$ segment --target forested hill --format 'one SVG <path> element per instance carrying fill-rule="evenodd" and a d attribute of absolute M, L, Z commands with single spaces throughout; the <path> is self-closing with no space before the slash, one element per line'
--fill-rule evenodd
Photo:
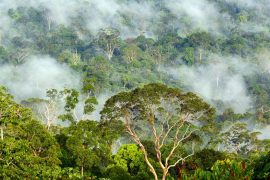
<path fill-rule="evenodd" d="M 270 177 L 270 156 L 268 152 L 270 145 L 270 18 L 270 6 L 268 0 L 101 0 L 0 0 L 0 128 L 1 132 L 0 149 L 0 179 L 9 179 L 155 179 L 266 179 Z"/>

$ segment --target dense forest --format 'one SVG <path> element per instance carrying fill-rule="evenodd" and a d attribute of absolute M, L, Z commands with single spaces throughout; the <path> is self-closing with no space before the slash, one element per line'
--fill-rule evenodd
<path fill-rule="evenodd" d="M 215 180 L 229 180 L 270 179 L 270 7 L 269 0 L 70 0 L 0 0 L 0 179 L 83 179 L 138 180 L 142 179 Z"/>

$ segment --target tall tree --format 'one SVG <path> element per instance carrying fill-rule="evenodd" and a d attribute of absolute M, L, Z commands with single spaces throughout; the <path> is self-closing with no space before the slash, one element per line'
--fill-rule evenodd
<path fill-rule="evenodd" d="M 203 57 L 203 52 L 204 50 L 208 50 L 210 49 L 214 42 L 214 40 L 210 34 L 206 32 L 197 32 L 192 34 L 187 38 L 192 46 L 196 48 L 199 56 L 199 61 L 201 64 Z"/>
<path fill-rule="evenodd" d="M 51 127 L 51 126 L 56 125 L 58 120 L 59 112 L 61 111 L 62 97 L 58 90 L 54 89 L 51 89 L 46 92 L 47 99 L 33 98 L 32 98 L 25 100 L 24 100 L 21 102 L 23 105 L 32 109 L 34 113 L 37 117 L 38 118 L 43 121 L 49 131 Z"/>
<path fill-rule="evenodd" d="M 247 127 L 247 123 L 237 122 L 236 123 L 224 124 L 226 125 L 220 134 L 216 136 L 215 140 L 219 142 L 217 142 L 218 148 L 219 150 L 223 150 L 228 152 L 235 153 L 241 155 L 245 155 L 253 151 L 257 151 L 259 147 L 257 144 L 259 141 L 257 137 L 260 133 L 258 132 L 251 132 Z"/>
<path fill-rule="evenodd" d="M 120 32 L 116 29 L 112 28 L 108 28 L 106 29 L 101 29 L 98 35 L 98 43 L 102 49 L 106 52 L 108 58 L 110 61 L 112 57 L 115 49 L 119 46 L 119 38 Z"/>
<path fill-rule="evenodd" d="M 8 124 L 17 124 L 18 122 L 22 122 L 28 119 L 29 118 L 31 118 L 31 111 L 28 109 L 24 108 L 13 101 L 13 97 L 9 94 L 7 93 L 7 89 L 1 86 L 0 87 L 0 128 L 1 140 L 4 140 L 4 136 L 5 136 L 4 130 L 10 125 Z"/>
<path fill-rule="evenodd" d="M 28 179 L 39 178 L 52 179 L 57 178 L 61 171 L 59 166 L 60 162 L 59 158 L 59 147 L 56 141 L 46 129 L 46 128 L 33 118 L 31 111 L 29 109 L 25 108 L 13 101 L 12 97 L 1 86 L 0 91 L 0 116 L 1 128 L 0 153 L 0 179 L 18 179 L 23 178 Z"/>
<path fill-rule="evenodd" d="M 119 119 L 123 121 L 127 132 L 135 143 L 138 144 L 144 155 L 144 158 L 155 179 L 158 179 L 158 175 L 153 165 L 149 160 L 149 155 L 142 141 L 152 139 L 155 143 L 155 148 L 157 159 L 163 172 L 162 179 L 166 179 L 170 169 L 182 161 L 193 155 L 193 151 L 186 155 L 173 160 L 172 157 L 178 148 L 182 147 L 184 142 L 191 139 L 192 135 L 199 129 L 193 124 L 211 119 L 214 113 L 214 109 L 193 93 L 184 93 L 177 89 L 170 88 L 164 85 L 158 84 L 150 84 L 145 86 L 142 88 L 138 88 L 130 92 L 122 92 L 110 98 L 106 103 L 104 108 L 101 113 L 103 121 Z M 171 144 L 169 152 L 163 158 L 162 149 L 167 144 Z"/>
<path fill-rule="evenodd" d="M 92 175 L 94 166 L 96 170 L 99 169 L 106 168 L 103 166 L 107 166 L 111 160 L 111 146 L 114 140 L 116 140 L 121 132 L 121 124 L 117 127 L 117 131 L 111 131 L 107 123 L 100 123 L 96 121 L 87 120 L 83 121 L 83 120 L 77 123 L 72 123 L 71 126 L 64 130 L 64 144 L 67 149 L 69 154 L 76 164 L 76 166 L 80 168 L 81 175 L 83 178 L 86 174 L 90 176 Z"/>

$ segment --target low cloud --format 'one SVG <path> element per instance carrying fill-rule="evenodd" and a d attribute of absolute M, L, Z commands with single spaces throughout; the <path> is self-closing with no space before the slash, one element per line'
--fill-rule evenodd
<path fill-rule="evenodd" d="M 251 68 L 248 63 L 244 62 L 236 57 L 220 57 L 214 54 L 210 59 L 214 60 L 207 65 L 195 66 L 191 67 L 189 66 L 183 65 L 178 68 L 170 68 L 165 71 L 169 74 L 175 78 L 181 80 L 186 90 L 191 91 L 197 93 L 213 105 L 221 112 L 226 108 L 232 108 L 237 113 L 244 113 L 252 107 L 252 100 L 247 91 L 246 85 L 244 80 L 244 76 L 251 74 L 255 72 L 255 68 Z M 219 106 L 221 101 L 223 105 Z"/>
<path fill-rule="evenodd" d="M 25 99 L 33 97 L 40 98 L 44 98 L 46 95 L 46 90 L 53 88 L 59 89 L 63 89 L 65 87 L 76 88 L 80 87 L 80 76 L 66 65 L 60 64 L 53 59 L 49 57 L 40 56 L 36 56 L 31 58 L 21 65 L 17 66 L 9 65 L 5 65 L 0 68 L 0 84 L 7 87 L 10 93 L 15 96 L 16 99 L 19 100 Z"/>

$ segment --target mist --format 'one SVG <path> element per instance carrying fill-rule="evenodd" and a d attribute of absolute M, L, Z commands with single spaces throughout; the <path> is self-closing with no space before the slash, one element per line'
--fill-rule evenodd
<path fill-rule="evenodd" d="M 9 91 L 18 101 L 34 97 L 37 98 L 46 98 L 46 91 L 53 88 L 57 89 L 70 88 L 79 88 L 81 85 L 81 78 L 79 74 L 72 70 L 66 65 L 57 63 L 55 59 L 45 56 L 35 56 L 29 58 L 24 64 L 16 66 L 12 65 L 6 65 L 0 66 L 0 84 L 7 87 Z"/>
<path fill-rule="evenodd" d="M 252 98 L 248 94 L 245 82 L 244 77 L 248 75 L 251 75 L 257 71 L 255 66 L 251 66 L 250 64 L 239 57 L 222 57 L 218 55 L 211 55 L 209 58 L 210 63 L 208 65 L 194 66 L 190 67 L 190 66 L 183 65 L 177 68 L 166 68 L 162 71 L 164 71 L 171 75 L 175 78 L 182 81 L 183 85 L 187 91 L 191 91 L 196 93 L 205 99 L 211 104 L 216 107 L 219 113 L 221 113 L 227 108 L 231 108 L 237 113 L 244 113 L 251 109 L 253 106 Z M 222 105 L 219 103 L 222 102 Z"/>
<path fill-rule="evenodd" d="M 163 31 L 170 30 L 178 33 L 181 37 L 185 37 L 195 31 L 204 31 L 209 33 L 215 37 L 226 37 L 237 29 L 237 33 L 264 33 L 265 37 L 269 37 L 269 24 L 270 6 L 268 0 L 226 0 L 222 1 L 208 0 L 183 0 L 179 1 L 167 0 L 152 1 L 150 0 L 144 1 L 136 0 L 132 1 L 124 0 L 68 0 L 2 0 L 0 3 L 0 44 L 5 45 L 3 37 L 13 37 L 20 36 L 24 37 L 19 28 L 14 27 L 14 21 L 8 14 L 8 10 L 12 8 L 15 9 L 19 7 L 32 7 L 37 9 L 44 14 L 44 20 L 47 21 L 49 29 L 62 24 L 75 30 L 80 38 L 84 38 L 81 31 L 88 30 L 91 34 L 96 35 L 100 29 L 110 27 L 116 28 L 120 31 L 121 37 L 125 39 L 132 38 L 142 35 L 156 39 Z M 244 113 L 252 109 L 254 103 L 251 96 L 248 94 L 245 82 L 245 76 L 252 76 L 255 72 L 265 71 L 269 71 L 270 67 L 269 61 L 270 56 L 267 49 L 263 52 L 254 52 L 253 56 L 261 60 L 259 65 L 255 65 L 249 62 L 251 58 L 247 60 L 236 56 L 211 55 L 208 59 L 210 65 L 196 65 L 192 67 L 183 64 L 178 67 L 167 67 L 163 69 L 162 73 L 167 73 L 177 80 L 182 82 L 186 90 L 197 93 L 218 109 L 218 114 L 227 108 L 232 108 L 237 113 Z M 10 93 L 14 95 L 16 100 L 26 99 L 32 97 L 44 98 L 46 95 L 46 90 L 51 88 L 62 89 L 65 87 L 71 88 L 80 89 L 81 85 L 81 75 L 77 73 L 67 66 L 59 63 L 54 59 L 36 52 L 32 52 L 31 57 L 27 59 L 25 63 L 17 66 L 9 65 L 4 65 L 0 67 L 0 83 L 8 88 Z M 110 96 L 106 94 L 102 94 L 98 96 L 100 104 L 91 118 L 99 119 L 98 113 L 106 99 Z M 231 11 L 223 10 L 228 6 L 233 7 Z M 163 14 L 169 14 L 168 18 Z M 77 19 L 81 20 L 79 25 Z"/>
<path fill-rule="evenodd" d="M 112 96 L 114 95 L 110 93 L 103 93 L 99 95 L 96 98 L 98 102 L 97 106 L 96 104 L 95 106 L 95 110 L 89 115 L 84 115 L 81 117 L 85 120 L 95 120 L 99 121 L 101 116 L 100 113 L 101 111 L 104 107 L 106 101 Z"/>
<path fill-rule="evenodd" d="M 265 32 L 270 20 L 265 19 L 269 17 L 270 7 L 266 0 L 254 1 L 224 0 L 224 6 L 235 6 L 235 12 L 230 12 L 222 11 L 222 7 L 217 6 L 216 2 L 212 0 L 190 0 L 174 1 L 170 0 L 166 1 L 136 1 L 114 0 L 109 1 L 103 0 L 38 0 L 2 0 L 0 3 L 0 28 L 2 36 L 16 36 L 18 32 L 11 29 L 12 23 L 12 19 L 6 14 L 10 8 L 17 8 L 21 6 L 33 7 L 45 11 L 47 21 L 51 21 L 52 24 L 62 24 L 77 29 L 76 18 L 82 19 L 84 28 L 88 29 L 91 33 L 96 34 L 100 29 L 108 27 L 114 27 L 120 30 L 122 38 L 135 37 L 141 34 L 151 37 L 155 37 L 160 30 L 165 20 L 168 27 L 177 30 L 178 34 L 184 35 L 196 30 L 206 31 L 217 36 L 226 36 L 230 30 L 237 26 L 243 31 L 248 32 L 261 31 Z M 252 107 L 252 100 L 247 94 L 244 78 L 247 72 L 253 72 L 248 64 L 242 60 L 238 60 L 238 57 L 212 57 L 212 59 L 218 59 L 219 63 L 213 63 L 207 66 L 195 67 L 182 66 L 178 68 L 165 69 L 176 78 L 181 79 L 188 90 L 196 92 L 213 104 L 221 100 L 224 104 L 225 108 L 233 108 L 236 112 L 243 113 Z M 17 99 L 23 99 L 31 97 L 44 97 L 46 89 L 52 88 L 75 87 L 79 87 L 79 75 L 74 73 L 67 67 L 56 63 L 53 59 L 46 57 L 39 58 L 40 55 L 33 53 L 36 57 L 17 67 L 6 65 L 1 68 L 1 76 L 0 83 L 8 87 Z M 233 19 L 231 13 L 239 13 L 247 16 L 245 21 L 234 24 L 237 20 Z M 169 21 L 163 19 L 164 10 L 172 15 Z M 242 12 L 240 8 L 247 8 L 249 12 Z M 237 69 L 234 73 L 230 71 L 230 67 Z M 264 53 L 265 58 L 270 56 L 266 53 Z M 261 13 L 256 13 L 259 9 Z M 80 33 L 79 29 L 76 30 Z"/>
<path fill-rule="evenodd" d="M 59 125 L 67 128 L 71 123 L 68 118 L 83 123 L 88 120 L 101 121 L 100 113 L 104 107 L 106 101 L 119 92 L 130 91 L 150 83 L 161 83 L 184 92 L 193 92 L 217 111 L 211 118 L 211 127 L 203 126 L 195 137 L 200 136 L 203 146 L 223 151 L 239 153 L 235 149 L 236 141 L 242 141 L 237 148 L 253 147 L 251 142 L 270 138 L 270 5 L 269 0 L 115 0 L 0 0 L 0 86 L 5 86 L 16 102 L 25 107 L 32 109 L 34 119 L 41 121 L 49 129 L 50 125 Z M 114 155 L 123 144 L 133 143 L 124 135 L 110 146 Z M 57 98 L 48 97 L 46 92 L 51 89 L 57 89 Z M 195 129 L 195 125 L 201 127 L 201 123 L 192 124 L 180 123 L 187 126 L 187 131 Z M 175 126 L 170 127 L 165 121 L 165 125 L 160 123 L 162 130 L 180 128 Z M 103 168 L 105 175 L 118 169 Z M 102 140 L 104 135 L 112 136 L 104 131 L 100 134 Z M 84 130 L 91 131 L 92 125 L 86 128 L 78 126 Z M 125 101 L 126 97 L 123 93 L 119 99 Z M 72 165 L 75 176 L 78 168 Z M 130 126 L 133 131 L 140 127 Z M 185 143 L 194 138 L 183 139 Z M 66 89 L 72 89 L 71 94 L 67 93 Z M 99 104 L 91 100 L 94 96 Z M 251 132 L 261 132 L 258 136 Z M 61 135 L 62 131 L 57 128 L 57 132 Z M 94 111 L 86 114 L 87 109 Z M 88 103 L 94 103 L 94 109 Z M 84 167 L 87 171 L 93 168 Z M 139 126 L 145 126 L 146 121 Z M 114 97 L 113 102 L 119 100 Z M 71 131 L 75 130 L 72 125 Z"/>
<path fill-rule="evenodd" d="M 32 0 L 23 0 L 19 1 L 15 0 L 2 0 L 0 3 L 0 10 L 3 12 L 7 12 L 8 9 L 12 8 L 16 8 L 22 6 L 32 7 L 47 10 L 46 19 L 51 21 L 52 24 L 61 24 L 72 27 L 76 29 L 78 25 L 74 24 L 77 18 L 82 19 L 85 23 L 83 28 L 90 30 L 95 35 L 100 29 L 110 27 L 118 28 L 121 32 L 122 37 L 133 37 L 143 32 L 147 34 L 149 29 L 152 25 L 153 20 L 156 16 L 156 12 L 154 9 L 153 5 L 150 1 L 142 2 L 132 1 L 122 2 L 115 0 L 110 1 L 102 0 L 69 0 L 71 1 L 60 0 L 56 1 L 52 0 L 42 0 L 38 1 Z M 6 16 L 4 22 L 9 23 L 7 22 L 12 20 Z M 127 13 L 131 15 L 128 17 L 124 17 L 122 16 Z M 9 26 L 6 23 L 5 27 Z M 149 34 L 153 33 L 149 31 Z"/>
<path fill-rule="evenodd" d="M 270 130 L 270 126 L 266 126 L 266 127 L 259 129 L 258 130 L 261 134 L 258 135 L 258 138 L 261 139 L 269 139 L 270 137 L 270 132 L 269 134 Z"/>
<path fill-rule="evenodd" d="M 231 12 L 224 12 L 221 7 L 217 6 L 216 2 L 212 0 L 189 0 L 175 1 L 171 0 L 167 1 L 140 1 L 112 0 L 108 1 L 104 0 L 53 0 L 2 0 L 0 3 L 1 20 L 2 22 L 0 26 L 2 30 L 8 30 L 12 20 L 5 14 L 11 8 L 16 8 L 22 6 L 32 7 L 42 9 L 46 11 L 46 19 L 53 24 L 63 24 L 72 27 L 80 32 L 76 19 L 80 19 L 84 22 L 83 26 L 95 35 L 101 28 L 114 27 L 120 30 L 122 37 L 134 37 L 143 34 L 150 37 L 156 37 L 156 33 L 160 32 L 162 23 L 166 23 L 167 29 L 177 29 L 179 34 L 184 35 L 196 30 L 200 30 L 207 31 L 215 35 L 227 35 L 229 31 L 237 26 L 243 31 L 248 32 L 260 31 L 266 32 L 266 28 L 269 23 L 268 17 L 270 8 L 269 3 L 265 0 L 255 1 L 247 1 L 227 0 L 223 2 L 224 6 L 234 6 L 239 9 L 239 13 L 247 16 L 247 20 L 239 24 L 234 24 L 236 20 L 232 18 Z M 166 20 L 163 15 L 165 11 L 171 12 L 171 18 Z M 240 8 L 248 8 L 249 12 L 240 12 Z"/>

